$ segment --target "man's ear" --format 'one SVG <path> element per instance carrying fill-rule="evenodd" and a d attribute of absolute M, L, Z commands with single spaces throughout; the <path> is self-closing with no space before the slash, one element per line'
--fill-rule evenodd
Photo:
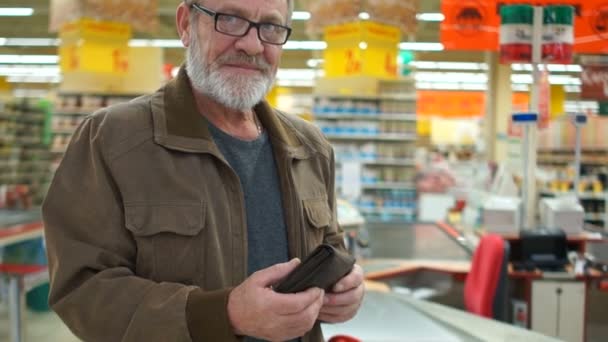
<path fill-rule="evenodd" d="M 180 39 L 185 47 L 189 47 L 190 37 L 190 15 L 188 6 L 183 2 L 177 7 L 176 16 L 176 23 L 177 29 Z"/>

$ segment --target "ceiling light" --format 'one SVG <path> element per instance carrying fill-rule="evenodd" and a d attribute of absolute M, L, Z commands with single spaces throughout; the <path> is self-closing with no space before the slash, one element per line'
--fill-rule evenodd
<path fill-rule="evenodd" d="M 426 69 L 455 70 L 470 70 L 474 71 L 481 70 L 487 70 L 488 68 L 487 63 L 479 63 L 457 62 L 439 62 L 417 61 L 413 61 L 409 64 L 413 66 L 417 69 Z"/>
<path fill-rule="evenodd" d="M 7 46 L 24 46 L 28 47 L 35 46 L 59 46 L 59 39 L 55 38 L 7 38 L 2 45 Z"/>
<path fill-rule="evenodd" d="M 7 40 L 6 38 L 0 37 L 0 46 L 4 46 Z"/>
<path fill-rule="evenodd" d="M 416 15 L 417 20 L 421 21 L 438 22 L 442 22 L 445 18 L 445 16 L 441 13 L 420 13 Z"/>
<path fill-rule="evenodd" d="M 582 66 L 575 64 L 546 64 L 547 68 L 550 72 L 582 72 Z M 511 65 L 512 70 L 517 71 L 532 71 L 533 69 L 532 64 L 522 64 L 516 63 Z M 539 67 L 540 70 L 544 70 L 545 66 L 544 64 L 540 64 Z"/>
<path fill-rule="evenodd" d="M 12 83 L 60 83 L 62 77 L 58 76 L 10 76 L 7 78 L 7 82 Z"/>
<path fill-rule="evenodd" d="M 309 68 L 315 68 L 322 64 L 325 61 L 322 59 L 308 59 L 306 63 Z"/>
<path fill-rule="evenodd" d="M 419 51 L 441 51 L 444 49 L 443 44 L 439 43 L 421 42 L 404 42 L 399 44 L 399 48 L 402 50 Z"/>
<path fill-rule="evenodd" d="M 287 41 L 287 42 L 283 47 L 284 50 L 323 50 L 327 47 L 327 43 L 323 41 Z"/>
<path fill-rule="evenodd" d="M 294 11 L 292 14 L 292 20 L 309 20 L 311 16 L 312 15 L 308 12 L 304 11 Z"/>
<path fill-rule="evenodd" d="M 454 72 L 417 72 L 413 75 L 416 81 L 423 82 L 432 82 L 455 83 L 477 83 L 486 84 L 488 81 L 488 76 L 484 73 L 476 73 Z"/>
<path fill-rule="evenodd" d="M 359 43 L 359 48 L 362 50 L 366 50 L 368 48 L 368 44 L 365 42 L 363 41 Z"/>
<path fill-rule="evenodd" d="M 172 48 L 184 48 L 183 43 L 178 39 L 131 39 L 129 42 L 129 46 L 134 47 L 151 47 Z"/>
<path fill-rule="evenodd" d="M 59 66 L 49 66 L 51 65 L 43 66 L 38 66 L 8 65 L 0 66 L 0 76 L 58 76 L 60 72 Z"/>
<path fill-rule="evenodd" d="M 0 55 L 0 64 L 57 64 L 59 61 L 59 57 L 56 55 Z"/>
<path fill-rule="evenodd" d="M 362 20 L 369 20 L 370 18 L 370 17 L 369 13 L 365 12 L 360 12 L 362 13 L 359 13 L 358 17 Z"/>
<path fill-rule="evenodd" d="M 31 16 L 34 12 L 35 11 L 31 8 L 14 8 L 0 7 L 0 16 Z"/>

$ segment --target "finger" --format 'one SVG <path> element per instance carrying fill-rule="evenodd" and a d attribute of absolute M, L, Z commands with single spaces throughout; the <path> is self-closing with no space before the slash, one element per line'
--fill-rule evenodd
<path fill-rule="evenodd" d="M 344 322 L 351 319 L 356 315 L 358 308 L 355 304 L 354 306 L 335 307 L 327 308 L 323 307 L 319 313 L 318 319 L 325 322 L 332 323 L 339 323 Z"/>
<path fill-rule="evenodd" d="M 324 305 L 337 306 L 349 305 L 354 303 L 358 303 L 362 300 L 364 290 L 363 285 L 359 286 L 346 292 L 336 293 L 326 293 L 324 300 Z"/>
<path fill-rule="evenodd" d="M 342 278 L 335 284 L 333 288 L 333 292 L 343 292 L 357 287 L 363 283 L 364 278 L 362 269 L 359 265 L 355 264 L 350 272 L 346 276 Z"/>
<path fill-rule="evenodd" d="M 326 315 L 329 316 L 343 316 L 355 311 L 358 307 L 358 305 L 356 304 L 349 304 L 351 305 L 333 306 L 329 306 L 325 305 L 319 310 L 320 314 Z"/>
<path fill-rule="evenodd" d="M 254 283 L 263 287 L 269 287 L 275 284 L 289 274 L 294 269 L 300 264 L 300 260 L 298 258 L 294 258 L 288 262 L 276 264 L 267 268 L 258 271 L 253 274 L 251 278 Z"/>
<path fill-rule="evenodd" d="M 317 301 L 323 301 L 324 291 L 318 288 L 310 288 L 306 290 L 298 293 L 288 294 L 274 293 L 272 296 L 272 308 L 278 315 L 290 315 L 299 313 L 307 309 Z"/>

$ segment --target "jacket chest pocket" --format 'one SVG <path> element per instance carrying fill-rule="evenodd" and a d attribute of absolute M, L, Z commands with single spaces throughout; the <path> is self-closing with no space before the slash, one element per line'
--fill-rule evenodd
<path fill-rule="evenodd" d="M 204 237 L 205 207 L 201 202 L 172 202 L 170 203 L 133 203 L 125 204 L 125 227 L 132 232 L 137 244 L 136 274 L 160 282 L 177 282 L 187 284 L 199 283 L 203 262 Z"/>
<path fill-rule="evenodd" d="M 310 251 L 323 242 L 324 236 L 326 231 L 329 227 L 332 215 L 328 204 L 327 197 L 320 197 L 318 198 L 306 199 L 302 200 L 303 203 L 304 213 L 306 217 L 306 246 L 309 252 Z"/>

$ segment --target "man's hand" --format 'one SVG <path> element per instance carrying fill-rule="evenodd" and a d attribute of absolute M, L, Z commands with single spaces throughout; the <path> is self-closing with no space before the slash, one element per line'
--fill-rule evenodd
<path fill-rule="evenodd" d="M 344 322 L 354 317 L 360 307 L 365 291 L 363 280 L 364 278 L 362 269 L 359 265 L 355 264 L 352 271 L 335 284 L 332 293 L 325 293 L 324 303 L 319 315 L 318 319 L 325 322 L 332 323 Z"/>
<path fill-rule="evenodd" d="M 323 304 L 324 291 L 318 288 L 312 288 L 296 294 L 282 294 L 274 292 L 270 287 L 286 276 L 290 272 L 301 262 L 297 258 L 288 262 L 272 266 L 254 273 L 242 283 L 230 292 L 227 309 L 229 318 L 236 335 L 243 335 L 260 338 L 272 341 L 284 341 L 302 336 L 312 328 L 319 314 L 319 310 Z"/>

